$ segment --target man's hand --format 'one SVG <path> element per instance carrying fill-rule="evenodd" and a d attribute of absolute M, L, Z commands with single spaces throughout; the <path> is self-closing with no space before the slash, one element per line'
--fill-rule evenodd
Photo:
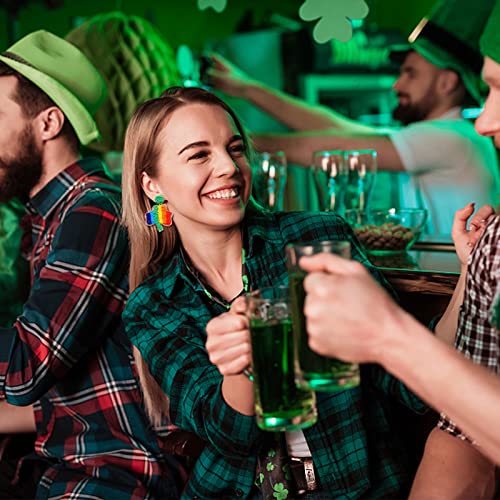
<path fill-rule="evenodd" d="M 457 255 L 462 265 L 466 266 L 471 251 L 481 235 L 489 219 L 495 212 L 492 206 L 486 205 L 480 208 L 474 216 L 470 219 L 469 226 L 467 230 L 467 222 L 475 210 L 474 203 L 470 203 L 461 209 L 457 210 L 455 214 L 451 235 L 454 242 Z"/>
<path fill-rule="evenodd" d="M 380 352 L 383 348 L 386 337 L 399 329 L 399 317 L 404 313 L 360 263 L 348 260 L 335 255 L 322 253 L 311 257 L 303 257 L 298 264 L 309 273 L 304 282 L 304 287 L 307 294 L 304 308 L 310 348 L 323 355 L 334 356 L 346 361 L 357 362 L 366 362 L 377 361 Z"/>
<path fill-rule="evenodd" d="M 208 352 L 210 361 L 217 367 L 222 375 L 238 375 L 249 366 L 251 359 L 251 350 L 249 326 L 248 318 L 245 316 L 246 306 L 244 297 L 240 297 L 234 301 L 230 311 L 214 318 L 209 321 L 206 328 L 207 334 L 206 348 Z"/>
<path fill-rule="evenodd" d="M 213 61 L 213 66 L 207 70 L 207 74 L 210 80 L 210 84 L 215 88 L 229 95 L 236 97 L 245 97 L 246 90 L 255 82 L 245 73 L 219 54 L 212 53 L 209 58 Z"/>

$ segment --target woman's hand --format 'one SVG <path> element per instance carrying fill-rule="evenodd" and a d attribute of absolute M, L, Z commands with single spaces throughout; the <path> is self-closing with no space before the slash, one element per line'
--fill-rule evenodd
<path fill-rule="evenodd" d="M 492 206 L 486 205 L 480 208 L 474 216 L 470 219 L 469 226 L 467 230 L 467 222 L 472 215 L 475 207 L 474 203 L 471 203 L 456 211 L 451 234 L 454 242 L 457 255 L 463 267 L 467 265 L 468 258 L 473 247 L 480 237 L 489 219 L 495 212 Z"/>
<path fill-rule="evenodd" d="M 226 59 L 219 55 L 212 53 L 210 57 L 213 63 L 212 67 L 208 69 L 207 74 L 210 79 L 210 84 L 215 88 L 229 95 L 236 97 L 244 97 L 246 89 L 254 82 L 249 76 Z"/>
<path fill-rule="evenodd" d="M 248 318 L 245 316 L 246 306 L 244 297 L 240 297 L 234 301 L 230 311 L 214 318 L 208 322 L 206 329 L 207 335 L 206 348 L 211 362 L 216 365 L 222 375 L 235 375 L 240 374 L 250 365 L 251 355 L 250 335 Z"/>

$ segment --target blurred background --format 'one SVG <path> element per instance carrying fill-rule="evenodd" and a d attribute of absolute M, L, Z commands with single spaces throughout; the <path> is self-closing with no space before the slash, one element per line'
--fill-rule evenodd
<path fill-rule="evenodd" d="M 205 50 L 217 50 L 252 76 L 273 86 L 301 97 L 312 103 L 323 103 L 348 116 L 371 124 L 388 125 L 392 123 L 391 113 L 395 100 L 391 87 L 398 73 L 398 67 L 391 65 L 387 56 L 389 45 L 404 41 L 420 19 L 432 8 L 437 0 L 365 0 L 371 11 L 363 21 L 353 21 L 353 38 L 347 43 L 334 40 L 323 44 L 316 43 L 311 36 L 315 23 L 302 21 L 297 13 L 304 0 L 228 0 L 226 8 L 220 14 L 211 8 L 200 10 L 197 0 L 172 1 L 142 0 L 0 0 L 0 46 L 3 50 L 22 36 L 37 29 L 45 29 L 63 37 L 73 30 L 78 34 L 70 40 L 88 48 L 87 55 L 94 55 L 93 61 L 101 71 L 99 60 L 104 60 L 118 42 L 107 40 L 105 45 L 97 40 L 109 26 L 105 21 L 95 24 L 93 33 L 78 28 L 98 15 L 118 11 L 130 16 L 137 16 L 151 23 L 165 43 L 155 42 L 156 59 L 164 61 L 167 66 L 158 85 L 134 90 L 134 98 L 127 89 L 127 72 L 121 73 L 121 83 L 113 83 L 116 65 L 124 67 L 120 60 L 127 51 L 116 56 L 106 82 L 120 88 L 121 94 L 101 111 L 102 119 L 97 118 L 105 140 L 96 149 L 119 174 L 120 156 L 112 151 L 120 151 L 126 122 L 138 103 L 157 94 L 161 86 L 185 81 L 192 75 L 175 74 L 178 47 L 185 44 L 197 58 Z M 285 200 L 285 209 L 318 209 L 309 171 L 290 165 Z M 282 126 L 245 101 L 230 101 L 250 131 L 282 131 Z M 376 183 L 383 188 L 374 188 L 372 203 L 376 206 L 398 206 L 396 174 L 379 173 Z M 152 36 L 140 36 L 144 29 L 134 24 L 126 42 L 136 48 Z M 114 20 L 114 30 L 119 32 L 123 30 Z"/>

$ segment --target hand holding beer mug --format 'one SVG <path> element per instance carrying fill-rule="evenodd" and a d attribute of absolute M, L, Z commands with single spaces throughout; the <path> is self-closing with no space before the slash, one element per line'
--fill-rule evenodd
<path fill-rule="evenodd" d="M 312 426 L 318 420 L 315 404 L 315 396 L 313 392 L 299 389 L 295 383 L 293 338 L 291 320 L 291 314 L 288 287 L 265 287 L 247 296 L 247 315 L 249 319 L 252 351 L 252 370 L 257 424 L 261 429 L 271 431 L 288 431 L 301 429 Z"/>
<path fill-rule="evenodd" d="M 301 388 L 322 391 L 331 391 L 342 390 L 359 385 L 359 366 L 355 363 L 347 363 L 339 360 L 318 355 L 309 348 L 304 311 L 305 293 L 303 283 L 306 273 L 299 265 L 300 257 L 309 256 L 319 253 L 331 253 L 339 255 L 345 258 L 350 258 L 350 243 L 346 241 L 322 241 L 318 242 L 289 244 L 286 249 L 292 312 L 295 350 L 295 363 L 296 382 Z M 335 318 L 331 317 L 331 334 L 335 336 Z"/>

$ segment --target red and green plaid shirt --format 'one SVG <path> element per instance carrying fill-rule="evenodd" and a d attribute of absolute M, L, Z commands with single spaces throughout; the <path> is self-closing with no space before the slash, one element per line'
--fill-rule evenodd
<path fill-rule="evenodd" d="M 0 328 L 0 396 L 17 405 L 35 404 L 37 435 L 35 451 L 38 458 L 46 460 L 49 466 L 39 484 L 36 498 L 177 498 L 183 473 L 176 460 L 161 453 L 159 437 L 151 429 L 142 407 L 129 340 L 125 336 L 120 316 L 127 296 L 128 246 L 126 234 L 120 224 L 120 191 L 108 178 L 100 161 L 86 158 L 70 166 L 52 180 L 28 203 L 23 225 L 29 231 L 23 241 L 29 256 L 31 275 L 31 291 L 22 313 L 11 328 Z"/>

